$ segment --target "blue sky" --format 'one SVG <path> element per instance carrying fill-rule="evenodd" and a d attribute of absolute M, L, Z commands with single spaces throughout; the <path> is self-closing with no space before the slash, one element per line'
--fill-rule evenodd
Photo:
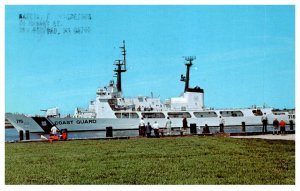
<path fill-rule="evenodd" d="M 75 107 L 87 107 L 89 101 L 95 99 L 95 92 L 97 88 L 106 85 L 113 78 L 114 60 L 122 58 L 118 47 L 122 44 L 122 40 L 126 40 L 128 70 L 123 76 L 123 92 L 124 96 L 150 95 L 151 93 L 164 99 L 180 95 L 185 85 L 179 81 L 180 75 L 185 73 L 185 69 L 183 56 L 197 56 L 191 71 L 191 86 L 199 86 L 205 90 L 205 105 L 209 107 L 222 108 L 245 107 L 265 104 L 277 108 L 295 108 L 295 6 L 290 6 L 5 6 L 5 112 L 16 112 L 33 114 L 40 113 L 40 109 L 58 106 L 63 114 L 73 113 Z M 33 26 L 40 21 L 49 21 L 53 27 L 53 22 L 59 21 L 57 28 L 61 34 L 36 33 L 31 31 Z M 84 27 L 89 29 L 79 35 L 72 32 L 63 34 L 64 28 Z M 20 14 L 34 17 L 21 24 Z M 73 14 L 80 15 L 80 19 L 70 20 L 65 18 Z M 81 15 L 91 15 L 91 20 L 83 19 Z M 22 31 L 24 26 L 29 31 Z"/>

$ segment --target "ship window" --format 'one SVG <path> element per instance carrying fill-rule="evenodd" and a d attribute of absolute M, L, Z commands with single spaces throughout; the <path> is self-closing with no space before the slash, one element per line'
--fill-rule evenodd
<path fill-rule="evenodd" d="M 117 118 L 121 118 L 121 113 L 115 113 L 115 114 Z"/>
<path fill-rule="evenodd" d="M 129 112 L 131 113 L 127 112 L 124 112 L 120 113 L 115 113 L 115 116 L 118 118 L 139 118 L 138 114 L 134 112 Z"/>
<path fill-rule="evenodd" d="M 273 109 L 272 112 L 274 115 L 288 115 L 288 112 L 282 111 L 284 110 Z"/>
<path fill-rule="evenodd" d="M 285 113 L 281 112 L 273 112 L 274 115 L 285 115 Z"/>
<path fill-rule="evenodd" d="M 240 117 L 244 116 L 242 112 L 240 111 L 221 111 L 220 114 L 222 114 L 223 117 Z"/>
<path fill-rule="evenodd" d="M 134 112 L 130 113 L 130 118 L 139 118 L 138 114 Z"/>
<path fill-rule="evenodd" d="M 217 114 L 214 112 L 194 112 L 195 117 L 199 118 L 206 117 L 217 117 Z"/>
<path fill-rule="evenodd" d="M 147 112 L 143 112 L 142 115 L 144 118 L 165 118 L 165 115 L 164 114 L 159 112 L 158 113 L 154 112 L 156 113 L 152 112 L 147 113 L 149 112 L 145 113 Z"/>
<path fill-rule="evenodd" d="M 252 110 L 253 114 L 256 116 L 262 116 L 263 115 L 262 111 L 258 109 L 259 110 Z"/>
<path fill-rule="evenodd" d="M 122 113 L 122 118 L 129 118 L 129 113 Z"/>
<path fill-rule="evenodd" d="M 186 117 L 187 118 L 191 118 L 191 116 L 189 112 L 168 112 L 168 116 L 171 118 L 181 118 Z"/>

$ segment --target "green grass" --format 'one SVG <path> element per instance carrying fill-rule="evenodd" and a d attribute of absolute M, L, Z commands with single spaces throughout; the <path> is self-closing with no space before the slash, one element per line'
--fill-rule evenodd
<path fill-rule="evenodd" d="M 250 139 L 235 139 L 223 137 L 180 137 L 174 138 L 147 139 L 147 138 L 123 140 L 107 140 L 73 141 L 49 143 L 45 142 L 25 143 L 5 143 L 5 183 L 9 185 L 13 184 L 207 184 L 211 185 L 230 184 L 295 184 L 295 141 L 273 141 Z"/>

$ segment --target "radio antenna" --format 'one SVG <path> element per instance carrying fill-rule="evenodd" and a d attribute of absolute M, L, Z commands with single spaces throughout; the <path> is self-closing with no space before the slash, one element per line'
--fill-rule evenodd
<path fill-rule="evenodd" d="M 181 81 L 184 81 L 185 82 L 185 86 L 184 91 L 185 92 L 189 90 L 189 86 L 190 74 L 190 67 L 191 67 L 193 63 L 192 62 L 197 58 L 194 56 L 187 56 L 185 57 L 184 57 L 186 61 L 187 61 L 185 65 L 186 65 L 186 76 L 181 75 Z"/>
<path fill-rule="evenodd" d="M 123 40 L 123 46 L 120 47 L 123 57 L 123 60 L 116 60 L 114 64 L 115 65 L 118 67 L 114 69 L 114 72 L 116 72 L 117 80 L 117 84 L 116 84 L 118 92 L 121 92 L 122 90 L 122 78 L 121 74 L 122 72 L 126 72 L 127 71 L 126 68 L 126 55 L 125 40 Z"/>

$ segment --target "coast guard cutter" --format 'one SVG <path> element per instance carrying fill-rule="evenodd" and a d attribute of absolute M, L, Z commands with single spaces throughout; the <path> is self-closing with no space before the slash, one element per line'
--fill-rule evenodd
<path fill-rule="evenodd" d="M 116 81 L 110 81 L 107 86 L 96 90 L 96 96 L 95 100 L 91 101 L 87 109 L 75 108 L 73 117 L 69 115 L 64 117 L 60 115 L 58 108 L 54 108 L 46 110 L 46 116 L 32 116 L 23 114 L 9 113 L 5 114 L 6 119 L 18 130 L 28 130 L 31 132 L 36 132 L 49 133 L 52 126 L 55 125 L 61 129 L 67 129 L 70 131 L 105 130 L 106 127 L 111 126 L 115 129 L 137 129 L 139 124 L 140 118 L 144 117 L 145 121 L 152 124 L 155 120 L 163 127 L 168 116 L 172 121 L 172 127 L 182 127 L 182 118 L 186 117 L 189 123 L 194 123 L 198 126 L 203 126 L 207 124 L 210 126 L 219 126 L 219 117 L 222 116 L 225 120 L 225 131 L 227 126 L 240 126 L 243 121 L 247 125 L 261 125 L 261 118 L 264 112 L 267 115 L 270 123 L 276 118 L 279 120 L 283 119 L 287 122 L 294 120 L 294 116 L 287 111 L 281 111 L 270 108 L 262 107 L 260 108 L 256 107 L 236 109 L 213 109 L 205 108 L 204 103 L 204 90 L 198 86 L 192 88 L 189 86 L 190 74 L 190 70 L 196 57 L 185 57 L 186 74 L 181 76 L 180 80 L 185 83 L 183 95 L 179 97 L 174 97 L 163 102 L 158 97 L 148 96 L 140 96 L 132 98 L 123 97 L 122 92 L 122 73 L 127 72 L 126 63 L 126 51 L 124 40 L 121 49 L 123 58 L 114 62 L 115 67 L 114 71 L 117 77 Z"/>

